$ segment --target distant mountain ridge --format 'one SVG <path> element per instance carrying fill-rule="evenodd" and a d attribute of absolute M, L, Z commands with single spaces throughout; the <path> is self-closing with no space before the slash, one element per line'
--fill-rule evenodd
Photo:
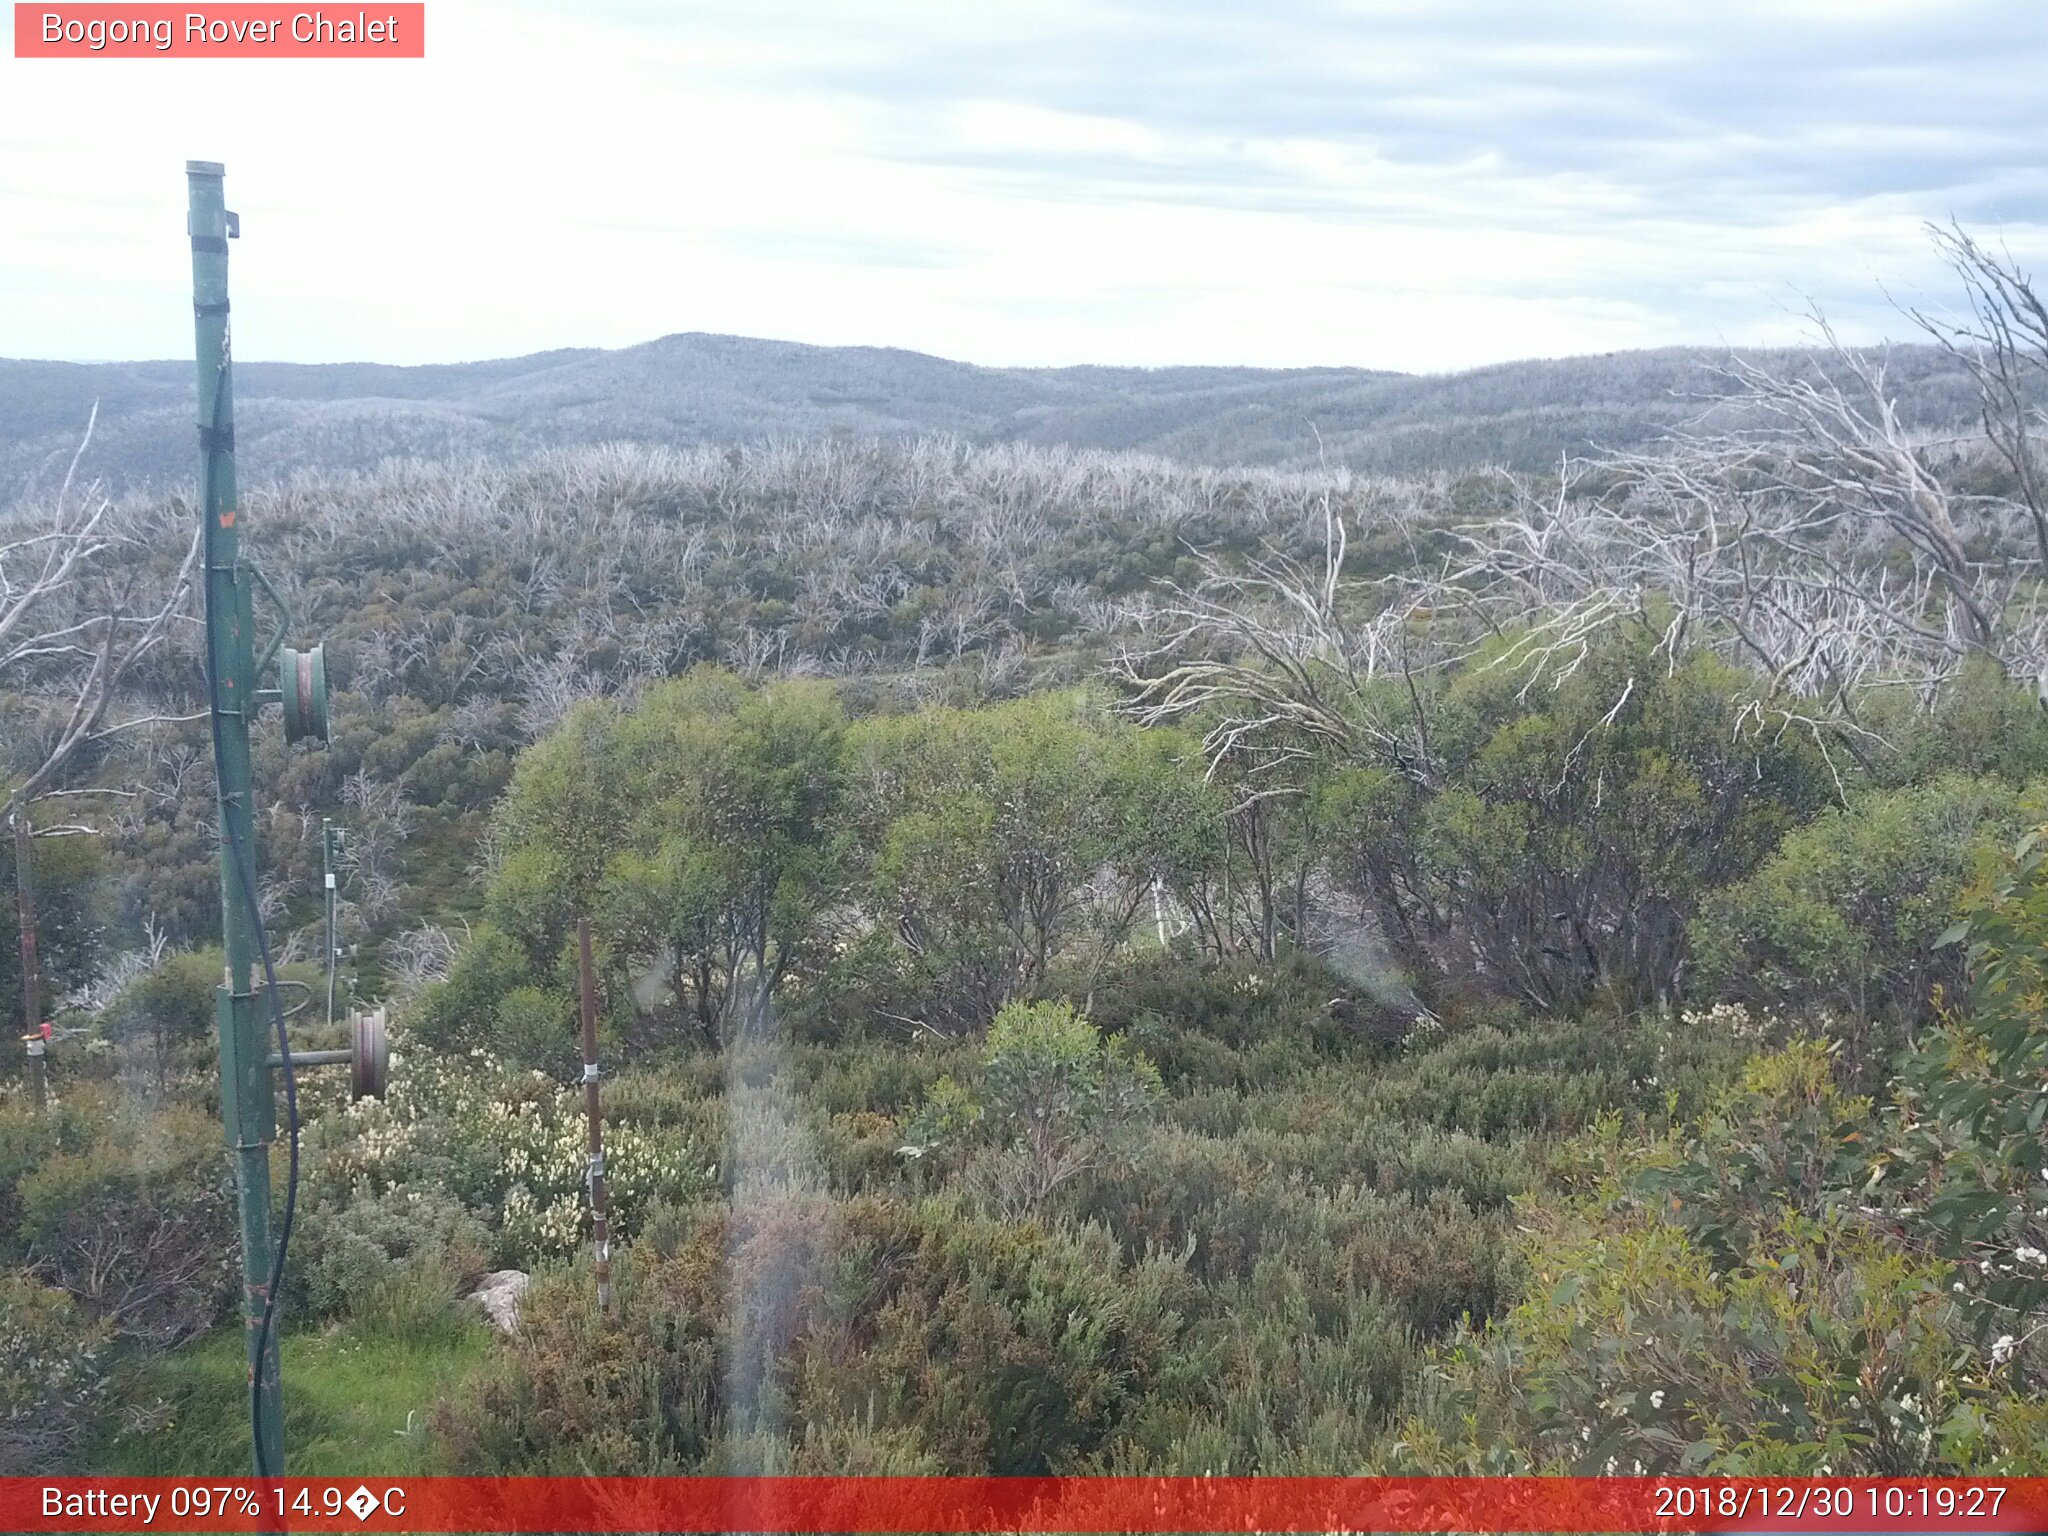
<path fill-rule="evenodd" d="M 1592 446 L 1639 446 L 1699 412 L 1724 350 L 1679 348 L 1510 363 L 1441 376 L 1342 368 L 989 368 L 896 349 L 821 346 L 689 332 L 618 350 L 570 349 L 474 363 L 424 365 L 245 363 L 237 365 L 237 429 L 243 478 L 253 483 L 304 469 L 367 468 L 388 457 L 506 457 L 550 446 L 617 440 L 683 445 L 829 435 L 893 437 L 948 434 L 974 442 L 1012 441 L 1147 452 L 1192 463 L 1305 467 L 1321 460 L 1395 474 L 1482 466 L 1541 469 Z M 0 359 L 0 500 L 60 478 L 96 399 L 100 419 L 83 472 L 117 484 L 179 485 L 192 474 L 194 372 L 189 361 L 84 364 Z M 1888 348 L 1890 375 L 1907 420 L 1933 429 L 1970 420 L 1976 405 L 1967 377 L 1931 346 Z"/>

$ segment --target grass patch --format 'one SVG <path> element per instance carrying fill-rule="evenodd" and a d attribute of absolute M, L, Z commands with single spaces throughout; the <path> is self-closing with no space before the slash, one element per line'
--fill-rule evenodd
<path fill-rule="evenodd" d="M 287 1335 L 282 1348 L 287 1466 L 292 1476 L 430 1475 L 443 1470 L 424 1426 L 434 1402 L 486 1365 L 495 1345 L 486 1324 L 451 1314 L 448 1327 L 426 1337 L 393 1338 L 362 1322 L 340 1325 L 324 1332 Z M 238 1326 L 217 1331 L 148 1365 L 135 1385 L 133 1402 L 168 1404 L 169 1421 L 147 1433 L 130 1433 L 99 1447 L 90 1470 L 116 1476 L 241 1476 L 250 1466 L 248 1398 L 243 1336 Z"/>

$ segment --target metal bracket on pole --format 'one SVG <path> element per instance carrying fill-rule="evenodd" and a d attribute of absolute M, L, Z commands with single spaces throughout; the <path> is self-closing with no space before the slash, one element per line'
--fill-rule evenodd
<path fill-rule="evenodd" d="M 278 627 L 255 665 L 255 671 L 259 677 L 276 657 L 296 618 L 287 603 L 259 566 L 249 562 L 247 567 L 256 584 L 276 608 L 279 619 Z"/>

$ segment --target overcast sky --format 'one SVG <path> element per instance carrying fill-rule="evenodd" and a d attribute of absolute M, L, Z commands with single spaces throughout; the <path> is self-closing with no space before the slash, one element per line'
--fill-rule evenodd
<path fill-rule="evenodd" d="M 237 346 L 245 358 L 441 361 L 634 342 L 685 329 L 905 347 L 978 362 L 1339 364 L 1423 370 L 1680 342 L 1753 344 L 1796 337 L 1811 300 L 1854 340 L 1904 333 L 1882 290 L 1923 302 L 1949 296 L 1920 226 L 1954 217 L 2026 258 L 2048 257 L 2048 4 L 1923 0 L 1363 0 L 1318 5 L 1239 0 L 633 0 L 549 5 L 430 0 L 425 61 L 0 60 L 0 355 L 90 359 L 185 355 L 191 344 L 182 162 L 222 159 L 245 232 L 233 255 Z"/>

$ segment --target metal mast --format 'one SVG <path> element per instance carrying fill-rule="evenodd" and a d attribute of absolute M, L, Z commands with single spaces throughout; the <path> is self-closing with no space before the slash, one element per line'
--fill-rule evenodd
<path fill-rule="evenodd" d="M 244 1314 L 253 1408 L 254 1462 L 259 1475 L 282 1476 L 284 1450 L 276 1320 L 269 1293 L 273 1259 L 269 1154 L 275 1131 L 274 1093 L 265 1034 L 252 984 L 255 945 L 250 894 L 245 888 L 254 861 L 250 726 L 257 704 L 252 571 L 241 564 L 237 513 L 228 286 L 228 238 L 239 235 L 239 220 L 224 207 L 223 165 L 192 160 L 187 164 L 198 396 L 206 639 L 218 797 L 225 976 L 216 998 L 224 1133 L 234 1158 L 241 1230 Z"/>

